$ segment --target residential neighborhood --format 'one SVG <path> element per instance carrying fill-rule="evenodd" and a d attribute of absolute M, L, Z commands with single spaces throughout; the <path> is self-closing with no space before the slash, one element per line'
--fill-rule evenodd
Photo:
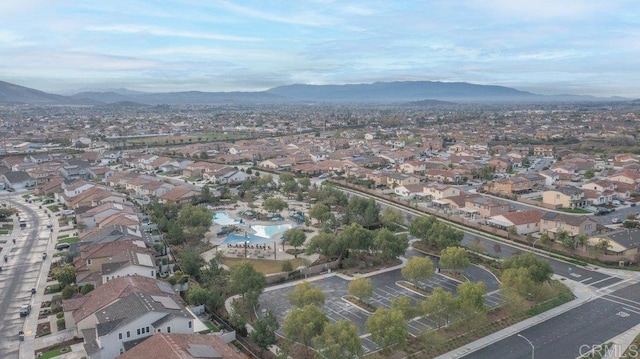
<path fill-rule="evenodd" d="M 234 321 L 232 306 L 203 299 L 209 284 L 222 289 L 229 278 L 201 282 L 199 270 L 213 276 L 219 268 L 234 272 L 230 259 L 294 261 L 298 267 L 265 275 L 269 286 L 316 273 L 329 274 L 333 258 L 321 250 L 312 251 L 315 235 L 349 233 L 349 219 L 368 229 L 380 226 L 377 206 L 375 218 L 336 209 L 347 202 L 320 192 L 331 186 L 359 191 L 376 200 L 405 208 L 397 229 L 410 228 L 415 216 L 429 216 L 538 249 L 621 268 L 639 265 L 637 231 L 640 195 L 640 155 L 627 133 L 637 131 L 638 111 L 624 107 L 606 111 L 570 105 L 529 110 L 524 104 L 496 108 L 462 107 L 456 112 L 440 108 L 398 108 L 383 117 L 377 109 L 359 106 L 350 110 L 351 121 L 335 114 L 336 109 L 300 110 L 295 116 L 277 108 L 254 113 L 232 107 L 214 109 L 195 106 L 181 110 L 129 109 L 116 118 L 105 108 L 97 115 L 89 109 L 26 108 L 30 121 L 14 117 L 17 106 L 0 106 L 0 120 L 4 125 L 0 164 L 0 185 L 3 195 L 43 217 L 54 251 L 43 255 L 51 269 L 42 286 L 46 289 L 32 341 L 40 344 L 50 333 L 49 320 L 58 320 L 59 333 L 68 333 L 69 347 L 89 358 L 138 358 L 140 354 L 174 350 L 192 353 L 191 357 L 244 357 L 257 350 L 247 333 L 223 326 Z M 305 237 L 298 245 L 283 234 L 297 228 Z M 180 217 L 185 210 L 194 218 L 208 217 L 206 226 Z M 73 281 L 65 283 L 60 268 L 73 270 Z M 381 346 L 362 344 L 366 351 L 377 352 Z M 68 289 L 64 299 L 49 291 Z M 7 230 L 4 242 L 19 232 Z M 34 353 L 52 348 L 41 343 Z M 326 215 L 319 214 L 327 200 Z M 213 123 L 211 111 L 221 120 Z M 214 295 L 236 294 L 225 290 Z"/>

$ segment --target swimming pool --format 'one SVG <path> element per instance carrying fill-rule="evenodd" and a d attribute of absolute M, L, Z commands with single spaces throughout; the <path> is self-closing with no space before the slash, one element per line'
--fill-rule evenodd
<path fill-rule="evenodd" d="M 216 212 L 213 217 L 213 221 L 217 224 L 224 225 L 231 225 L 240 223 L 240 221 L 236 219 L 230 218 L 226 212 Z"/>
<path fill-rule="evenodd" d="M 270 238 L 280 233 L 282 233 L 289 229 L 294 227 L 290 224 L 282 224 L 278 225 L 252 225 L 251 228 L 255 231 L 257 236 L 261 237 Z"/>

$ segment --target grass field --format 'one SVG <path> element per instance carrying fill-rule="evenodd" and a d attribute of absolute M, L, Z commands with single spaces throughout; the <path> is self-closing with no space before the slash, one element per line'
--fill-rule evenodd
<path fill-rule="evenodd" d="M 42 359 L 47 359 L 56 357 L 61 355 L 67 353 L 71 352 L 71 348 L 70 346 L 66 346 L 66 347 L 55 349 L 44 353 L 40 356 L 37 358 Z"/>
<path fill-rule="evenodd" d="M 249 261 L 254 265 L 255 269 L 265 274 L 269 274 L 278 273 L 282 272 L 282 264 L 286 261 L 282 260 L 251 259 L 237 258 L 224 258 L 223 263 L 229 267 L 232 268 L 237 265 L 243 261 Z M 304 265 L 304 260 L 299 258 L 297 259 L 292 259 L 290 260 L 294 269 L 299 266 Z"/>

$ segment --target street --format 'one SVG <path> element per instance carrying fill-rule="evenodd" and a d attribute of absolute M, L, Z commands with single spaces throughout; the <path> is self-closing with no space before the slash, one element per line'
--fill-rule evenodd
<path fill-rule="evenodd" d="M 18 331 L 25 331 L 26 340 L 33 340 L 36 323 L 40 305 L 33 302 L 31 288 L 37 287 L 43 260 L 42 255 L 49 241 L 48 231 L 43 230 L 48 220 L 43 210 L 34 209 L 32 205 L 26 204 L 20 194 L 14 193 L 1 193 L 0 200 L 19 210 L 21 219 L 26 219 L 27 227 L 21 230 L 16 219 L 13 231 L 8 238 L 15 238 L 17 243 L 13 244 L 11 239 L 2 245 L 3 249 L 2 254 L 8 256 L 7 262 L 2 264 L 2 270 L 0 277 L 0 358 L 19 358 L 19 350 L 21 343 L 18 337 Z M 24 318 L 19 315 L 20 307 L 24 304 L 32 304 L 32 312 Z M 7 201 L 10 194 L 11 202 Z"/>

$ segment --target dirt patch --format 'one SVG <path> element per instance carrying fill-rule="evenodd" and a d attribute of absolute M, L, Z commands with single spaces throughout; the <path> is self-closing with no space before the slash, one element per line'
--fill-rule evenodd
<path fill-rule="evenodd" d="M 51 330 L 50 325 L 47 321 L 47 323 L 39 323 L 37 326 L 36 333 L 36 337 L 40 337 L 45 336 L 51 334 Z"/>

